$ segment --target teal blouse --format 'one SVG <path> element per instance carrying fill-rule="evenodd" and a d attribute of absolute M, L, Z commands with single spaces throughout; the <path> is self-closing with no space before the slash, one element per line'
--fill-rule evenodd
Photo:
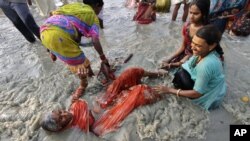
<path fill-rule="evenodd" d="M 223 68 L 222 63 L 217 53 L 218 52 L 212 51 L 197 64 L 196 63 L 198 59 L 198 57 L 196 56 L 192 56 L 189 60 L 185 62 L 182 66 L 191 76 L 192 80 L 194 80 L 195 83 L 193 89 L 194 90 L 201 94 L 202 96 L 196 99 L 193 99 L 192 102 L 201 106 L 205 109 L 207 110 L 217 108 L 220 104 L 226 92 L 226 86 Z"/>

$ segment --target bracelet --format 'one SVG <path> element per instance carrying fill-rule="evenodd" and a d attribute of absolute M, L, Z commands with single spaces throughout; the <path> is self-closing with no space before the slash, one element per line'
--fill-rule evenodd
<path fill-rule="evenodd" d="M 102 61 L 107 59 L 106 58 L 106 57 L 103 53 L 101 56 L 100 54 L 100 58 Z"/>
<path fill-rule="evenodd" d="M 179 92 L 180 94 L 181 89 L 178 89 L 176 94 L 177 96 L 178 98 L 179 96 Z"/>

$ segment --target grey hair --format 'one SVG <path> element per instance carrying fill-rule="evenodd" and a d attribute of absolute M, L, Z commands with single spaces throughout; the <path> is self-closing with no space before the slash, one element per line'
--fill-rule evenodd
<path fill-rule="evenodd" d="M 52 116 L 52 112 L 46 114 L 45 115 L 42 120 L 41 122 L 41 126 L 44 130 L 52 132 L 54 132 L 58 131 L 59 127 L 55 120 L 54 120 Z"/>

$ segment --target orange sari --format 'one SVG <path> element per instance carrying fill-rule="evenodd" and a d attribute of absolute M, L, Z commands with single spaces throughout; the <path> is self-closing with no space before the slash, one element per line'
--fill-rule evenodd
<path fill-rule="evenodd" d="M 87 132 L 89 131 L 89 127 L 93 125 L 94 121 L 95 121 L 93 116 L 91 112 L 89 111 L 88 106 L 86 102 L 87 101 L 82 100 L 78 100 L 72 104 L 69 111 L 73 114 L 73 120 L 71 124 L 72 127 L 76 126 L 82 130 L 83 131 Z"/>
<path fill-rule="evenodd" d="M 113 83 L 109 85 L 107 90 L 105 94 L 98 99 L 98 102 L 102 108 L 107 108 L 110 104 L 114 102 L 115 98 L 119 95 L 122 90 L 125 90 L 131 87 L 140 83 L 140 79 L 143 77 L 144 71 L 142 68 L 130 68 L 126 70 L 113 82 Z"/>
<path fill-rule="evenodd" d="M 97 135 L 103 135 L 107 133 L 111 132 L 117 129 L 120 123 L 121 122 L 135 109 L 140 106 L 152 103 L 156 101 L 156 100 L 160 98 L 160 95 L 154 94 L 151 92 L 151 88 L 149 86 L 143 85 L 136 85 L 129 90 L 127 91 L 122 91 L 122 95 L 114 107 L 113 107 L 107 111 L 94 123 L 93 128 L 93 132 Z"/>

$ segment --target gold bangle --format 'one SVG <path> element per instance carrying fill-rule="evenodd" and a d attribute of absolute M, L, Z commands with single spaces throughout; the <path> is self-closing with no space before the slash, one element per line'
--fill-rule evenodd
<path fill-rule="evenodd" d="M 179 92 L 180 94 L 181 89 L 178 89 L 176 94 L 177 96 L 178 98 L 179 96 Z"/>

